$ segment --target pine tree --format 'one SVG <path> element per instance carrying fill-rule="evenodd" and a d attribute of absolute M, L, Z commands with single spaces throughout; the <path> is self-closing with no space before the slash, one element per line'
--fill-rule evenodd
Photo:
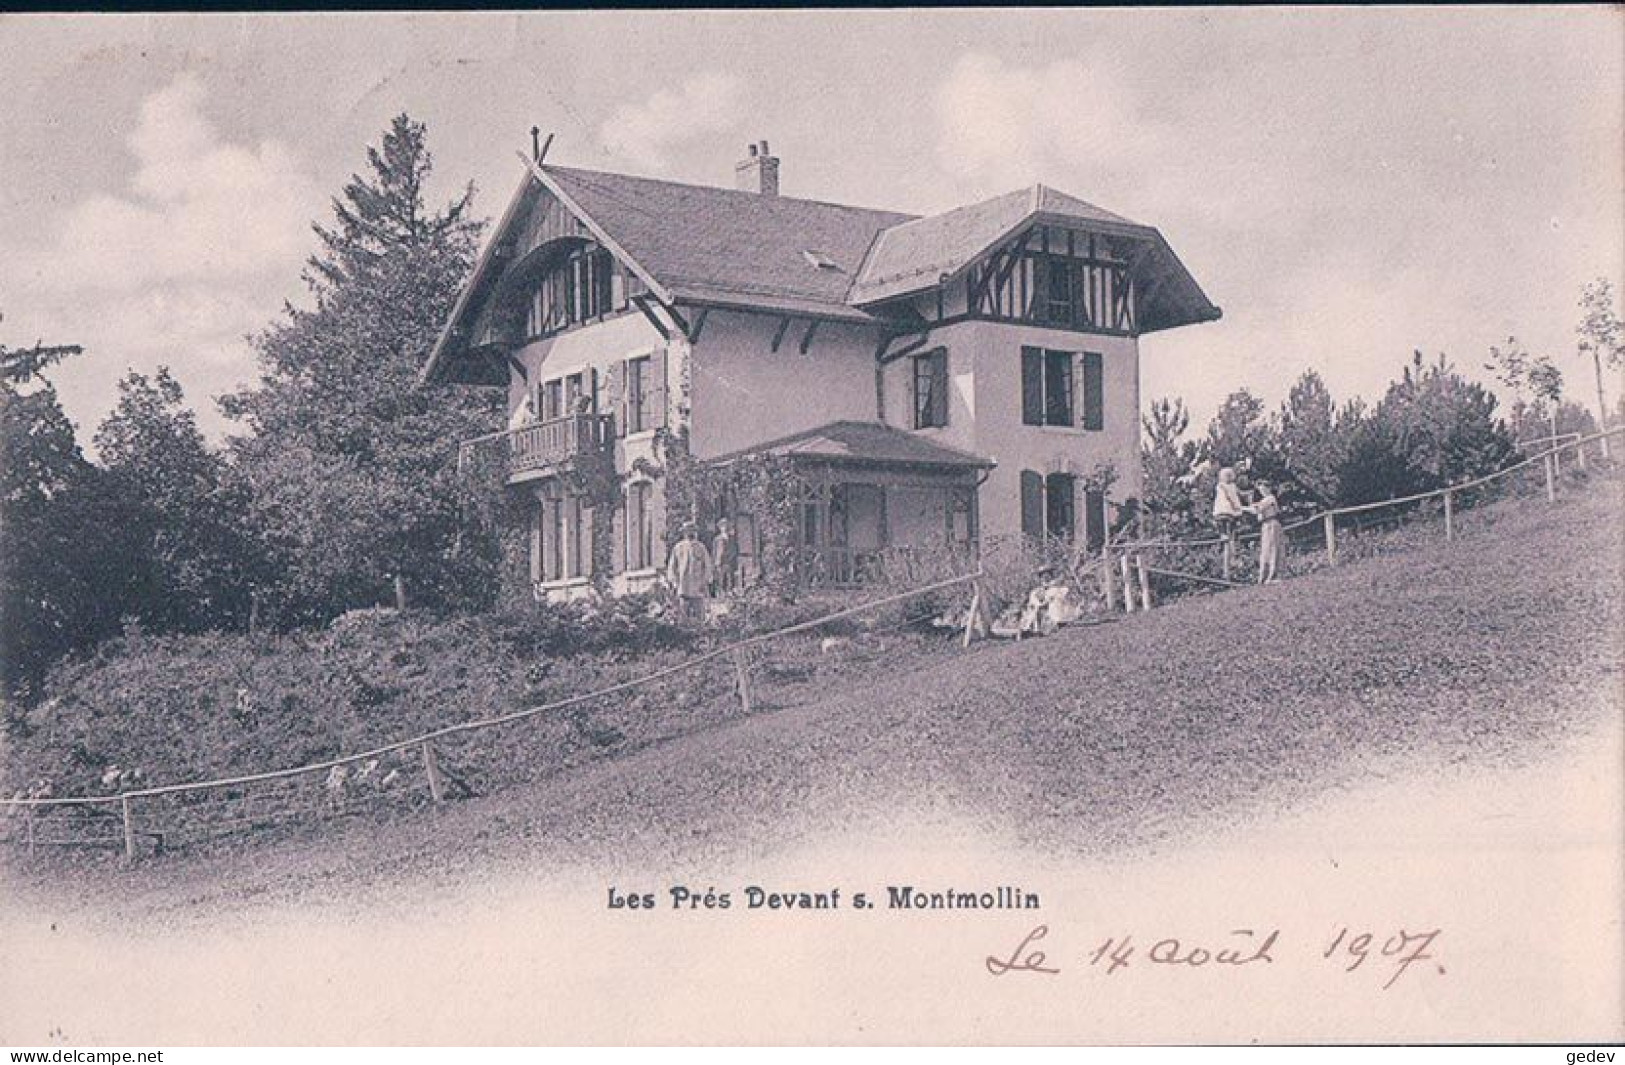
<path fill-rule="evenodd" d="M 305 272 L 312 308 L 287 307 L 283 319 L 254 340 L 262 372 L 258 388 L 222 400 L 223 408 L 254 431 L 233 444 L 263 562 L 275 576 L 264 592 L 285 623 L 320 621 L 342 610 L 383 601 L 394 575 L 406 577 L 416 601 L 432 605 L 463 605 L 489 597 L 496 560 L 461 541 L 455 459 L 457 443 L 496 427 L 498 396 L 471 390 L 418 390 L 416 374 L 446 319 L 472 263 L 482 225 L 469 217 L 473 187 L 439 210 L 428 209 L 425 190 L 433 168 L 423 124 L 397 116 L 379 148 L 368 149 L 368 171 L 352 177 L 332 204 L 335 222 L 314 228 L 322 247 Z"/>

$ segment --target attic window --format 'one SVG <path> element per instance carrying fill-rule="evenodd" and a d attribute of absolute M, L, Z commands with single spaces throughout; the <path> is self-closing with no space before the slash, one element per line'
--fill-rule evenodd
<path fill-rule="evenodd" d="M 827 254 L 814 250 L 804 250 L 802 254 L 809 263 L 816 268 L 823 270 L 840 270 L 839 266 Z"/>

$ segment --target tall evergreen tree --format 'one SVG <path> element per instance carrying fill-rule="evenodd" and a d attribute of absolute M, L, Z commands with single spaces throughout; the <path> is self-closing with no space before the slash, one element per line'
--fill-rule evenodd
<path fill-rule="evenodd" d="M 233 442 L 261 551 L 274 574 L 266 595 L 284 623 L 319 621 L 345 609 L 383 600 L 393 575 L 404 575 L 415 601 L 448 606 L 483 601 L 494 583 L 495 559 L 482 541 L 461 539 L 455 454 L 458 442 L 496 427 L 499 398 L 488 391 L 416 388 L 416 376 L 472 264 L 482 224 L 469 218 L 473 187 L 436 211 L 427 206 L 426 189 L 433 168 L 424 126 L 403 114 L 394 120 L 380 147 L 368 149 L 366 173 L 353 176 L 333 203 L 334 223 L 314 226 L 322 250 L 310 259 L 305 277 L 313 307 L 287 307 L 282 320 L 255 339 L 262 377 L 256 388 L 221 400 L 226 413 L 245 422 L 254 434 Z"/>
<path fill-rule="evenodd" d="M 1297 492 L 1323 506 L 1333 505 L 1338 493 L 1338 473 L 1346 448 L 1346 438 L 1339 425 L 1336 408 L 1329 390 L 1318 373 L 1312 370 L 1305 372 L 1292 386 L 1277 418 L 1276 445 L 1282 463 Z"/>

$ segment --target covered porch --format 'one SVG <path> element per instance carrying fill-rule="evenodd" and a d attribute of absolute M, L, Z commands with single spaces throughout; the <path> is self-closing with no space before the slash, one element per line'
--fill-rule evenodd
<path fill-rule="evenodd" d="M 805 587 L 847 587 L 883 581 L 907 582 L 974 564 L 978 540 L 978 485 L 994 464 L 989 460 L 880 423 L 842 421 L 785 437 L 715 460 L 722 465 L 747 455 L 770 454 L 788 459 L 797 484 L 791 557 L 796 584 Z M 766 552 L 754 515 L 735 506 L 728 509 L 739 535 L 741 576 L 748 584 L 760 576 Z"/>

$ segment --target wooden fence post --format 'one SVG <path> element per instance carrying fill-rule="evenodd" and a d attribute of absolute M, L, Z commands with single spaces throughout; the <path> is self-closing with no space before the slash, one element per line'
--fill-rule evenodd
<path fill-rule="evenodd" d="M 443 802 L 443 787 L 434 750 L 430 741 L 425 741 L 422 745 L 422 755 L 432 800 L 436 804 Z"/>
<path fill-rule="evenodd" d="M 1128 553 L 1124 552 L 1119 558 L 1120 569 L 1123 585 L 1123 600 L 1125 613 L 1133 613 L 1135 609 L 1135 601 L 1132 578 Z"/>
<path fill-rule="evenodd" d="M 1117 610 L 1116 580 L 1113 568 L 1113 563 L 1109 546 L 1102 549 L 1102 564 L 1101 571 L 1107 609 L 1113 613 Z"/>
<path fill-rule="evenodd" d="M 1444 522 L 1446 539 L 1451 541 L 1454 537 L 1454 517 L 1453 490 L 1447 488 L 1443 493 L 1444 511 Z"/>
<path fill-rule="evenodd" d="M 32 858 L 36 850 L 36 828 L 35 823 L 37 807 L 29 806 L 26 810 L 26 838 L 28 852 Z"/>
<path fill-rule="evenodd" d="M 1333 512 L 1328 512 L 1323 517 L 1323 521 L 1327 559 L 1329 565 L 1336 565 L 1336 543 L 1335 516 Z"/>
<path fill-rule="evenodd" d="M 1141 604 L 1142 610 L 1148 610 L 1152 608 L 1153 602 L 1148 573 L 1144 561 L 1143 555 L 1137 554 L 1135 559 L 1140 589 Z"/>
<path fill-rule="evenodd" d="M 133 863 L 136 858 L 136 851 L 135 836 L 133 830 L 131 804 L 128 796 L 122 796 L 121 801 L 121 807 L 123 830 L 125 857 L 126 863 Z"/>
<path fill-rule="evenodd" d="M 396 611 L 403 612 L 407 609 L 407 598 L 406 581 L 402 574 L 396 573 L 393 579 Z"/>
<path fill-rule="evenodd" d="M 962 641 L 962 647 L 968 647 L 974 639 L 985 638 L 990 635 L 991 623 L 988 607 L 981 583 L 979 580 L 972 582 L 973 595 L 968 611 Z"/>
<path fill-rule="evenodd" d="M 1553 456 L 1547 455 L 1544 462 L 1546 495 L 1549 503 L 1555 503 L 1556 497 L 1555 478 Z"/>
<path fill-rule="evenodd" d="M 752 713 L 752 703 L 748 665 L 746 661 L 743 647 L 736 647 L 731 650 L 730 656 L 733 662 L 737 687 L 743 713 L 748 714 Z"/>
<path fill-rule="evenodd" d="M 1578 443 L 1574 449 L 1577 460 L 1577 464 L 1579 471 L 1583 473 L 1587 471 L 1587 466 L 1586 447 L 1584 443 Z"/>

